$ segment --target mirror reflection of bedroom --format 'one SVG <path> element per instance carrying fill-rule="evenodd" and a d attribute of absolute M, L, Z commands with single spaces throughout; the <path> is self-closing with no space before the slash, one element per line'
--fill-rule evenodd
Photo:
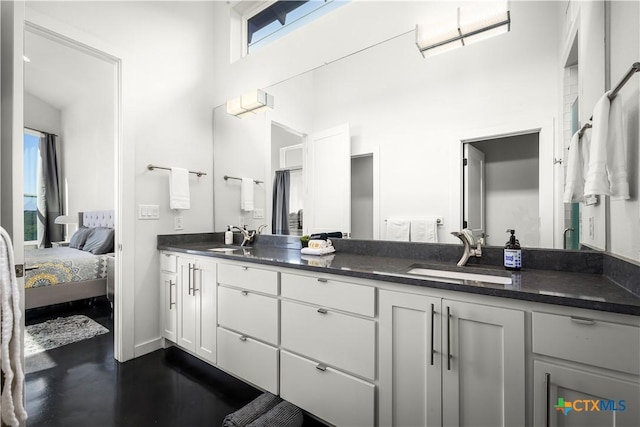
<path fill-rule="evenodd" d="M 27 372 L 41 371 L 60 363 L 75 348 L 69 342 L 91 339 L 113 357 L 113 298 L 115 262 L 114 243 L 115 153 L 114 65 L 106 59 L 72 42 L 28 26 L 25 31 L 24 112 L 24 171 L 25 277 L 25 356 Z"/>

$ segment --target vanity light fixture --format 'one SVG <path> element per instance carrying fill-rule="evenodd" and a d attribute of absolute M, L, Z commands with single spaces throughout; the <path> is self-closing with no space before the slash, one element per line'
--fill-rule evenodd
<path fill-rule="evenodd" d="M 480 41 L 510 31 L 510 10 L 487 10 L 483 11 L 457 8 L 457 27 L 446 29 L 425 26 L 418 24 L 416 28 L 416 44 L 423 57 L 430 56 Z"/>
<path fill-rule="evenodd" d="M 271 95 L 261 90 L 256 90 L 227 101 L 226 106 L 226 112 L 240 118 L 242 118 L 253 115 L 258 112 L 268 109 L 273 109 L 274 101 L 274 97 Z"/>

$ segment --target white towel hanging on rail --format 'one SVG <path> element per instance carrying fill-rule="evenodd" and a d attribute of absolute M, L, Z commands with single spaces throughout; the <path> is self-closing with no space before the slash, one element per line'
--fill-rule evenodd
<path fill-rule="evenodd" d="M 4 424 L 12 426 L 24 425 L 27 415 L 23 405 L 24 397 L 24 373 L 21 336 L 22 314 L 20 308 L 20 293 L 16 276 L 13 249 L 10 237 L 4 228 L 0 227 L 0 277 L 1 323 L 0 351 L 1 369 L 4 376 L 4 382 L 1 394 L 1 419 Z"/>
<path fill-rule="evenodd" d="M 254 210 L 254 179 L 250 178 L 243 177 L 241 183 L 241 210 L 249 212 Z"/>
<path fill-rule="evenodd" d="M 190 209 L 190 200 L 189 177 L 189 171 L 183 168 L 171 167 L 170 182 L 170 209 L 179 209 L 183 210 Z"/>

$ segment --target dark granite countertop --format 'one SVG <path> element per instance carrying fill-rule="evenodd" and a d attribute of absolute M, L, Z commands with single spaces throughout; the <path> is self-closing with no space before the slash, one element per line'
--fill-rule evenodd
<path fill-rule="evenodd" d="M 236 250 L 227 253 L 210 251 L 209 249 L 230 247 L 216 241 L 187 241 L 179 238 L 171 239 L 158 236 L 158 249 L 236 261 L 242 261 L 301 270 L 396 283 L 538 302 L 633 315 L 640 315 L 640 298 L 601 274 L 523 268 L 520 272 L 511 272 L 513 284 L 507 285 L 456 279 L 425 279 L 407 274 L 408 270 L 417 265 L 435 269 L 442 269 L 502 275 L 508 274 L 503 268 L 496 266 L 474 266 L 456 267 L 454 263 L 441 263 L 413 258 L 357 254 L 338 251 L 334 254 L 322 256 L 303 255 L 298 248 L 256 244 L 248 248 L 232 246 Z"/>

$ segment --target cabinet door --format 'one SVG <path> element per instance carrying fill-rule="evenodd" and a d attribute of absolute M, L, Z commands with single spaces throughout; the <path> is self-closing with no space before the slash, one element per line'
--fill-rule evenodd
<path fill-rule="evenodd" d="M 443 426 L 519 426 L 525 424 L 525 399 L 524 312 L 522 311 L 447 300 L 442 300 L 443 360 L 442 374 L 443 412 Z"/>
<path fill-rule="evenodd" d="M 194 353 L 196 349 L 196 299 L 193 291 L 195 280 L 195 260 L 192 258 L 178 257 L 178 290 L 177 301 L 178 305 L 177 316 L 177 344 Z"/>
<path fill-rule="evenodd" d="M 585 371 L 575 368 L 538 361 L 534 361 L 534 426 L 578 426 L 582 427 L 637 426 L 640 419 L 640 383 L 634 382 Z"/>
<path fill-rule="evenodd" d="M 441 342 L 440 299 L 419 295 L 379 290 L 379 426 L 432 426 L 441 425 Z"/>
<path fill-rule="evenodd" d="M 196 354 L 213 363 L 216 363 L 216 351 L 217 301 L 216 294 L 217 290 L 216 275 L 216 262 L 206 259 L 197 259 L 195 265 L 195 280 L 193 288 L 193 292 L 196 305 L 196 311 L 195 315 L 196 323 L 196 333 L 195 350 Z"/>
<path fill-rule="evenodd" d="M 170 341 L 175 342 L 176 340 L 177 322 L 177 306 L 176 302 L 177 296 L 177 275 L 172 273 L 161 272 L 160 276 L 161 288 L 161 308 L 162 336 Z"/>

